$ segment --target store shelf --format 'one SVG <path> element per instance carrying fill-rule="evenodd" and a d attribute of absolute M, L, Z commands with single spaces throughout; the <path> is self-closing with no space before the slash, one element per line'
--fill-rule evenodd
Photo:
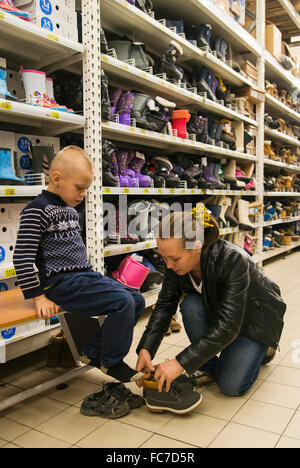
<path fill-rule="evenodd" d="M 265 106 L 267 111 L 268 111 L 270 110 L 270 114 L 276 116 L 276 118 L 282 117 L 283 118 L 287 118 L 294 122 L 300 122 L 300 114 L 289 107 L 277 99 L 272 96 L 268 93 L 266 93 L 266 101 Z"/>
<path fill-rule="evenodd" d="M 281 192 L 277 191 L 279 192 L 264 192 L 264 197 L 278 197 L 276 198 L 285 197 L 300 197 L 300 192 Z"/>
<path fill-rule="evenodd" d="M 147 308 L 152 306 L 156 304 L 158 297 L 158 296 L 160 292 L 161 288 L 160 286 L 158 289 L 150 291 L 141 294 L 144 296 L 145 302 L 145 307 Z"/>
<path fill-rule="evenodd" d="M 263 252 L 262 257 L 262 261 L 264 261 L 268 259 L 286 252 L 288 252 L 298 247 L 300 247 L 300 241 L 295 241 L 297 242 L 293 242 L 289 245 L 280 247 L 269 251 Z"/>
<path fill-rule="evenodd" d="M 238 196 L 257 196 L 257 191 L 235 190 L 209 190 L 194 188 L 193 189 L 187 188 L 141 188 L 119 187 L 102 187 L 102 195 L 144 195 L 142 196 L 150 195 L 148 196 L 157 195 L 163 195 L 167 196 L 172 195 L 178 196 L 187 195 L 215 195 Z"/>
<path fill-rule="evenodd" d="M 164 149 L 170 152 L 182 151 L 188 153 L 201 155 L 203 153 L 208 153 L 214 155 L 213 157 L 218 158 L 230 157 L 242 161 L 256 161 L 256 157 L 251 155 L 201 143 L 188 139 L 184 139 L 168 135 L 150 131 L 136 127 L 128 126 L 113 122 L 107 122 L 102 122 L 102 129 L 103 137 L 109 139 L 119 141 L 123 143 L 134 143 L 138 145 L 154 148 Z"/>
<path fill-rule="evenodd" d="M 8 67 L 18 65 L 33 66 L 39 69 L 45 69 L 48 65 L 59 64 L 68 65 L 82 61 L 84 49 L 83 45 L 72 41 L 57 35 L 48 30 L 26 21 L 20 19 L 12 15 L 1 10 L 0 15 L 0 56 L 7 58 L 8 63 Z"/>
<path fill-rule="evenodd" d="M 298 166 L 286 164 L 280 161 L 273 161 L 270 159 L 264 158 L 264 165 L 266 166 L 275 167 L 281 169 L 283 168 L 294 173 L 300 173 L 300 166 Z"/>
<path fill-rule="evenodd" d="M 254 37 L 249 34 L 246 30 L 223 10 L 222 10 L 210 0 L 164 0 L 163 2 L 159 0 L 153 0 L 154 10 L 165 17 L 180 18 L 184 19 L 185 23 L 190 24 L 209 24 L 213 26 L 214 36 L 219 35 L 229 42 L 235 51 L 243 52 L 249 51 L 258 57 L 262 55 L 262 49 Z"/>
<path fill-rule="evenodd" d="M 241 74 L 236 72 L 227 64 L 212 54 L 201 50 L 189 42 L 184 38 L 165 26 L 160 22 L 147 15 L 127 2 L 127 0 L 101 0 L 103 7 L 101 19 L 103 27 L 120 35 L 124 34 L 133 39 L 142 41 L 146 45 L 146 49 L 157 55 L 161 55 L 173 39 L 179 43 L 183 50 L 183 55 L 178 60 L 178 64 L 188 68 L 195 66 L 207 66 L 213 71 L 221 75 L 224 81 L 232 84 L 236 86 L 242 86 L 250 84 L 249 80 Z"/>
<path fill-rule="evenodd" d="M 277 140 L 283 141 L 290 144 L 295 146 L 300 147 L 300 142 L 296 137 L 292 137 L 282 132 L 276 131 L 278 130 L 273 130 L 267 127 L 265 127 L 265 135 L 266 135 L 271 138 L 273 138 Z"/>
<path fill-rule="evenodd" d="M 273 220 L 269 221 L 265 221 L 263 224 L 263 227 L 267 227 L 279 224 L 290 223 L 300 221 L 300 216 L 293 216 L 295 217 L 291 217 L 282 219 Z"/>
<path fill-rule="evenodd" d="M 26 185 L 10 186 L 6 185 L 2 186 L 0 184 L 0 197 L 35 197 L 39 195 L 42 191 L 42 190 L 46 189 L 46 186 L 38 185 Z"/>
<path fill-rule="evenodd" d="M 272 82 L 276 82 L 279 89 L 281 88 L 286 89 L 290 87 L 295 87 L 300 89 L 300 80 L 293 75 L 281 65 L 279 61 L 278 61 L 266 50 L 264 51 L 265 67 L 265 75 L 266 79 Z"/>
<path fill-rule="evenodd" d="M 79 115 L 68 113 L 70 112 L 58 112 L 53 109 L 49 109 L 38 106 L 30 105 L 19 102 L 0 100 L 0 122 L 3 124 L 1 128 L 11 131 L 16 131 L 16 125 L 24 132 L 47 135 L 50 136 L 56 136 L 71 131 L 83 128 L 85 124 L 85 118 Z"/>

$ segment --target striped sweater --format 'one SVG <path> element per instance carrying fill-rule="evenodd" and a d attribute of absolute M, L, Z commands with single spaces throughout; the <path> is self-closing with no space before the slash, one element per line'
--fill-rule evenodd
<path fill-rule="evenodd" d="M 93 268 L 88 261 L 86 249 L 80 234 L 79 217 L 77 211 L 65 203 L 59 196 L 45 190 L 37 197 L 23 210 L 13 258 L 19 285 L 25 298 L 28 299 L 42 295 L 45 287 L 55 284 L 61 279 L 64 272 L 89 271 Z M 36 275 L 36 267 L 38 271 Z"/>

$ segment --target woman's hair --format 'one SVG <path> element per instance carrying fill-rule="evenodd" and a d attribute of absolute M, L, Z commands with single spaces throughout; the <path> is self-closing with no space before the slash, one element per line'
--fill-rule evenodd
<path fill-rule="evenodd" d="M 215 244 L 219 237 L 219 227 L 217 222 L 214 217 L 210 214 L 209 225 L 204 226 L 200 218 L 196 217 L 190 212 L 185 211 L 183 212 L 174 212 L 174 211 L 164 215 L 159 225 L 158 234 L 158 239 L 178 238 L 183 240 L 185 248 L 195 248 L 195 241 L 200 240 L 202 244 L 202 252 L 205 253 L 209 248 L 211 246 Z"/>

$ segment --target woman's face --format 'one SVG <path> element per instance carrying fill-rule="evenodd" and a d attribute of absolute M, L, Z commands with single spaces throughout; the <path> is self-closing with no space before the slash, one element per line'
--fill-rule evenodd
<path fill-rule="evenodd" d="M 194 270 L 199 269 L 200 265 L 201 248 L 189 249 L 185 249 L 183 239 L 173 238 L 168 239 L 157 239 L 157 246 L 159 252 L 166 264 L 167 268 L 173 270 L 177 274 L 182 276 Z"/>

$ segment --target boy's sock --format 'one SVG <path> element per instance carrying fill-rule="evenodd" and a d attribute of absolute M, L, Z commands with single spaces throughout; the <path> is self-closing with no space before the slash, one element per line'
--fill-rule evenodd
<path fill-rule="evenodd" d="M 112 366 L 108 367 L 108 368 L 101 364 L 100 360 L 96 359 L 92 359 L 89 365 L 99 368 L 103 373 L 114 378 L 122 383 L 131 382 L 138 380 L 144 377 L 144 374 L 133 369 L 127 365 L 124 361 L 120 361 L 120 362 Z"/>

